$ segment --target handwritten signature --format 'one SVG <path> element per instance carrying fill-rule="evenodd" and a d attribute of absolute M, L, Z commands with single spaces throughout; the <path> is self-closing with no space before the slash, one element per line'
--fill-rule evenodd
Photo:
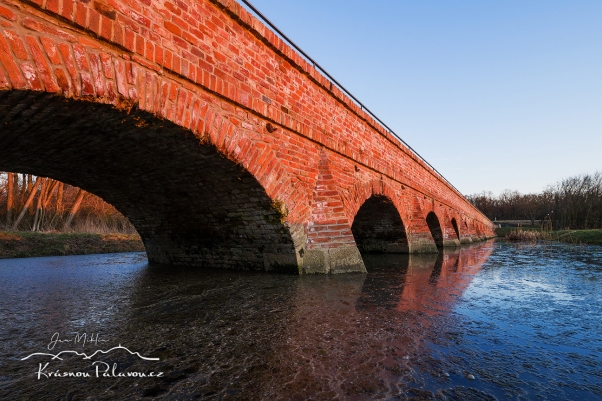
<path fill-rule="evenodd" d="M 81 334 L 77 333 L 70 339 L 61 339 L 59 333 L 57 332 L 52 335 L 50 342 L 47 347 L 49 350 L 53 350 L 57 344 L 61 343 L 65 343 L 81 345 L 83 348 L 85 345 L 92 344 L 97 345 L 103 342 L 108 342 L 108 340 L 101 339 L 99 333 L 93 333 L 89 336 L 86 332 Z"/>

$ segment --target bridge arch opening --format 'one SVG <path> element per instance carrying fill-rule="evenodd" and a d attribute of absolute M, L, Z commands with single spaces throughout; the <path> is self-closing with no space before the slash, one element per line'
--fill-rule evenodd
<path fill-rule="evenodd" d="M 264 270 L 299 273 L 294 244 L 279 203 L 270 198 L 263 187 L 251 173 L 223 155 L 213 144 L 201 140 L 188 130 L 135 108 L 128 112 L 107 105 L 26 91 L 0 92 L 0 171 L 12 171 L 53 178 L 81 188 L 102 198 L 128 218 L 142 238 L 150 262 L 165 264 Z"/>
<path fill-rule="evenodd" d="M 443 234 L 439 220 L 436 214 L 432 211 L 427 214 L 426 221 L 436 246 L 439 248 L 443 247 Z"/>
<path fill-rule="evenodd" d="M 390 198 L 380 195 L 373 195 L 361 206 L 356 215 L 351 228 L 356 244 L 360 252 L 365 252 L 408 253 L 409 249 L 408 240 L 405 228 L 400 215 Z"/>
<path fill-rule="evenodd" d="M 451 224 L 457 239 L 459 240 L 460 238 L 459 228 L 457 222 L 455 218 L 452 218 L 451 220 Z"/>

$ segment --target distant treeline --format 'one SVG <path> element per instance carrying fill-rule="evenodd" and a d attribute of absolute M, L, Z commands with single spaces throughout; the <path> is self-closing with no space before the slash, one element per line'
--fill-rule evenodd
<path fill-rule="evenodd" d="M 549 214 L 555 229 L 595 229 L 602 228 L 602 172 L 567 178 L 547 187 L 542 193 L 532 194 L 521 194 L 516 191 L 505 190 L 500 196 L 496 197 L 490 192 L 466 196 L 468 200 L 484 213 L 491 220 L 531 220 L 532 224 L 537 220 L 543 220 Z"/>
<path fill-rule="evenodd" d="M 81 189 L 50 178 L 9 172 L 0 172 L 0 228 L 10 230 L 52 231 L 65 232 L 115 233 L 135 233 L 135 229 L 127 219 L 112 206 L 105 202 L 100 198 Z"/>

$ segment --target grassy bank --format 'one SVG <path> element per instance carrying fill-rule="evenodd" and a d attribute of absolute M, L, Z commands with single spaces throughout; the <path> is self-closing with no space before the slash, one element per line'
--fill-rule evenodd
<path fill-rule="evenodd" d="M 127 252 L 144 251 L 144 247 L 140 238 L 137 234 L 94 234 L 72 233 L 49 233 L 27 232 L 14 232 L 0 231 L 0 258 L 75 255 L 102 253 Z"/>
<path fill-rule="evenodd" d="M 553 231 L 547 235 L 548 240 L 579 244 L 587 244 L 602 245 L 602 229 L 597 229 L 595 230 L 565 230 Z M 496 235 L 503 238 L 512 231 L 518 229 L 515 227 L 505 227 L 496 229 Z M 535 231 L 539 232 L 541 231 L 539 227 L 522 227 L 522 231 Z"/>
<path fill-rule="evenodd" d="M 597 230 L 565 230 L 555 231 L 550 234 L 550 239 L 565 242 L 580 244 L 589 244 L 602 245 L 602 228 Z"/>

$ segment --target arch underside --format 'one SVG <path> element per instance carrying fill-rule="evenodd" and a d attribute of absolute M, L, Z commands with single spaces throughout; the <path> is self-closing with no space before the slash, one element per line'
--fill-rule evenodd
<path fill-rule="evenodd" d="M 442 226 L 441 228 L 440 222 L 437 216 L 434 212 L 429 212 L 426 218 L 426 221 L 431 234 L 437 248 L 440 248 L 444 246 L 443 235 Z"/>
<path fill-rule="evenodd" d="M 0 92 L 0 170 L 27 173 L 55 178 L 95 194 L 114 206 L 132 222 L 144 242 L 150 262 L 169 264 L 286 271 L 298 273 L 298 265 L 293 241 L 280 213 L 261 185 L 248 171 L 225 157 L 211 144 L 202 142 L 189 131 L 169 122 L 135 109 L 128 113 L 107 105 L 71 100 L 46 94 L 22 91 Z"/>
<path fill-rule="evenodd" d="M 361 206 L 356 215 L 351 229 L 358 248 L 361 252 L 409 253 L 408 239 L 405 228 L 398 212 L 391 200 L 385 196 L 372 196 Z"/>
<path fill-rule="evenodd" d="M 452 228 L 455 235 L 455 239 L 460 240 L 461 237 L 460 234 L 459 228 L 457 222 L 455 218 L 452 218 L 451 221 Z"/>

